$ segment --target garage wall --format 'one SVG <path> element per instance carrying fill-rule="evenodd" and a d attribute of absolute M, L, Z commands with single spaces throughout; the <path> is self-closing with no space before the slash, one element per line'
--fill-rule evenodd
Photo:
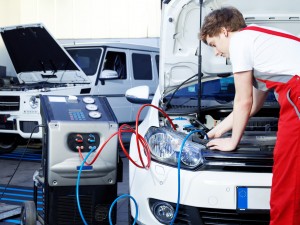
<path fill-rule="evenodd" d="M 160 20 L 161 18 L 161 0 L 0 0 L 0 27 L 34 23 L 43 23 L 47 29 L 61 44 L 73 42 L 91 42 L 114 41 L 123 41 L 132 43 L 143 44 L 159 47 Z M 11 76 L 15 76 L 15 71 L 1 38 L 0 39 L 0 65 L 6 67 L 6 75 Z"/>
<path fill-rule="evenodd" d="M 136 38 L 159 37 L 161 13 L 161 0 L 0 0 L 0 26 L 8 26 L 20 24 L 35 23 L 43 23 L 55 38 L 62 39 L 95 38 Z"/>

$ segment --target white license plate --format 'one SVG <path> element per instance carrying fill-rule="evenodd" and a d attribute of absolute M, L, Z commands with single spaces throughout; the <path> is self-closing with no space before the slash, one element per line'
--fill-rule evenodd
<path fill-rule="evenodd" d="M 270 197 L 271 189 L 268 187 L 237 187 L 237 193 L 236 191 L 237 197 L 237 209 L 240 210 L 269 210 L 270 208 Z"/>

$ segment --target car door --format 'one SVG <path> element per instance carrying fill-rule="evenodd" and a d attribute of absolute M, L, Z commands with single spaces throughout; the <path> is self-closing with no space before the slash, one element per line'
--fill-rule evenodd
<path fill-rule="evenodd" d="M 99 95 L 106 96 L 116 116 L 119 123 L 130 122 L 132 117 L 131 114 L 131 104 L 126 100 L 125 95 L 126 90 L 132 87 L 131 82 L 130 74 L 128 69 L 129 65 L 128 58 L 128 50 L 124 50 L 116 48 L 107 48 L 104 56 L 104 60 L 101 68 L 99 80 L 97 84 L 97 92 Z M 116 76 L 108 77 L 104 77 L 100 75 L 108 71 L 114 73 L 116 72 Z"/>
<path fill-rule="evenodd" d="M 150 91 L 149 94 L 150 96 L 154 96 L 155 91 L 158 85 L 158 68 L 159 56 L 157 52 L 131 50 L 130 53 L 131 58 L 132 62 L 131 64 L 132 78 L 132 86 L 134 87 L 138 86 L 147 85 L 148 86 Z M 138 104 L 132 104 L 132 116 L 133 116 L 132 120 L 135 120 L 135 118 L 139 110 L 142 105 Z M 146 109 L 141 112 L 140 120 L 144 118 L 147 111 L 147 109 Z"/>

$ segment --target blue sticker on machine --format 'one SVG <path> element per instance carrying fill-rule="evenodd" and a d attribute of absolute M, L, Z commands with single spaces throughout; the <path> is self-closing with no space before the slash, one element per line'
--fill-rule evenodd
<path fill-rule="evenodd" d="M 82 169 L 82 171 L 91 170 L 93 169 L 93 166 L 83 166 Z M 77 170 L 79 171 L 80 170 L 80 166 L 77 166 Z"/>

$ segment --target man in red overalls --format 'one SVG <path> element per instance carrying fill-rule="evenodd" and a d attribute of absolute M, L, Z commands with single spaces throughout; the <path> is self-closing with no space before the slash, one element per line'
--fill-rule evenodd
<path fill-rule="evenodd" d="M 300 39 L 284 31 L 272 28 L 251 25 L 247 27 L 241 13 L 235 8 L 228 7 L 212 11 L 205 19 L 200 34 L 200 39 L 210 46 L 214 48 L 216 55 L 230 58 L 233 72 L 236 91 L 234 101 L 233 112 L 208 133 L 209 138 L 214 138 L 208 144 L 208 148 L 229 151 L 235 149 L 240 140 L 246 126 L 248 119 L 260 109 L 270 89 L 274 89 L 281 107 L 276 146 L 274 150 L 274 161 L 271 197 L 271 225 L 300 225 L 300 76 Z M 232 129 L 232 136 L 228 138 L 220 138 L 222 134 Z"/>

